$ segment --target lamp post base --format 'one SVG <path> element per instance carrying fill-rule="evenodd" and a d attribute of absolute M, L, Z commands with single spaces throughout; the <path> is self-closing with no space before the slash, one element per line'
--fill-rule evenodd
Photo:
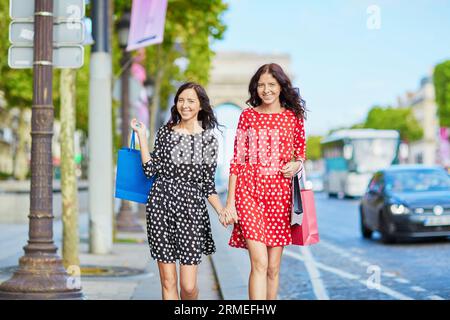
<path fill-rule="evenodd" d="M 10 279 L 0 284 L 0 300 L 36 300 L 63 299 L 80 300 L 85 298 L 81 290 L 79 275 L 72 277 L 67 274 L 63 266 L 62 261 L 58 256 L 50 254 L 51 255 L 26 255 L 19 259 L 19 268 Z"/>

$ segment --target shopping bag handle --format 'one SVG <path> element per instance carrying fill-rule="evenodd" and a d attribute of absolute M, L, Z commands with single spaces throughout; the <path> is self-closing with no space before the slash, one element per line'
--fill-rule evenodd
<path fill-rule="evenodd" d="M 306 171 L 303 166 L 302 166 L 301 170 L 297 173 L 300 174 L 300 178 L 303 185 L 303 190 L 308 190 L 310 189 L 306 189 Z"/>
<path fill-rule="evenodd" d="M 133 149 L 134 151 L 135 147 L 135 133 L 133 129 L 131 136 L 131 140 L 130 143 L 129 150 Z"/>

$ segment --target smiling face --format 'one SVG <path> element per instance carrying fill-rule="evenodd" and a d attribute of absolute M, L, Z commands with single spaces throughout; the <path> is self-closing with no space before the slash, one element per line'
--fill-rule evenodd
<path fill-rule="evenodd" d="M 182 91 L 178 98 L 176 104 L 177 110 L 181 117 L 182 121 L 188 121 L 192 119 L 197 119 L 197 116 L 201 109 L 200 106 L 200 102 L 197 95 L 195 90 L 191 88 Z"/>
<path fill-rule="evenodd" d="M 260 99 L 262 100 L 263 104 L 270 105 L 279 102 L 280 93 L 281 91 L 281 87 L 277 80 L 269 73 L 263 73 L 260 77 L 257 84 L 257 92 Z"/>

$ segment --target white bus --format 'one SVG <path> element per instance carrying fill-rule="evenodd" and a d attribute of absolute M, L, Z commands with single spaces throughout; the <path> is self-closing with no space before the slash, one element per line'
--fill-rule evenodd
<path fill-rule="evenodd" d="M 338 130 L 325 138 L 321 141 L 322 152 L 326 167 L 324 179 L 324 187 L 329 196 L 336 196 L 341 197 L 345 196 L 354 197 L 359 197 L 363 195 L 373 173 L 378 170 L 389 166 L 398 162 L 398 154 L 400 142 L 400 137 L 398 131 L 392 130 L 358 129 Z"/>

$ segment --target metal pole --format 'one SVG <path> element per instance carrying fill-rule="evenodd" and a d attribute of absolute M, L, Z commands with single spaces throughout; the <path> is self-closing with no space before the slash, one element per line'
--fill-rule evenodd
<path fill-rule="evenodd" d="M 131 54 L 123 48 L 122 51 L 122 59 L 121 63 L 124 69 L 121 75 L 121 140 L 122 146 L 127 146 L 129 142 L 129 137 L 130 127 L 129 123 L 130 121 L 129 117 L 130 103 L 129 91 L 130 67 L 129 62 L 131 58 Z M 129 201 L 122 200 L 120 210 L 117 216 L 116 223 L 117 221 L 117 230 L 127 232 L 144 232 L 143 228 L 139 223 L 136 216 L 133 211 Z"/>
<path fill-rule="evenodd" d="M 89 248 L 91 253 L 100 254 L 106 254 L 112 252 L 113 240 L 113 217 L 114 213 L 113 202 L 113 185 L 112 132 L 112 94 L 111 89 L 112 67 L 109 38 L 109 22 L 110 16 L 109 12 L 110 0 L 93 0 L 92 4 L 94 45 L 91 52 L 90 67 L 89 120 L 89 210 L 90 227 Z"/>
<path fill-rule="evenodd" d="M 53 198 L 52 143 L 54 112 L 52 97 L 52 62 L 53 40 L 53 0 L 35 0 L 34 43 L 34 58 L 32 124 L 31 135 L 32 139 L 31 162 L 31 184 L 28 244 L 24 247 L 25 255 L 19 259 L 19 267 L 12 277 L 0 285 L 0 298 L 5 299 L 78 299 L 83 297 L 80 288 L 73 287 L 60 258 L 57 254 L 57 248 L 53 241 L 53 213 L 52 202 Z"/>

